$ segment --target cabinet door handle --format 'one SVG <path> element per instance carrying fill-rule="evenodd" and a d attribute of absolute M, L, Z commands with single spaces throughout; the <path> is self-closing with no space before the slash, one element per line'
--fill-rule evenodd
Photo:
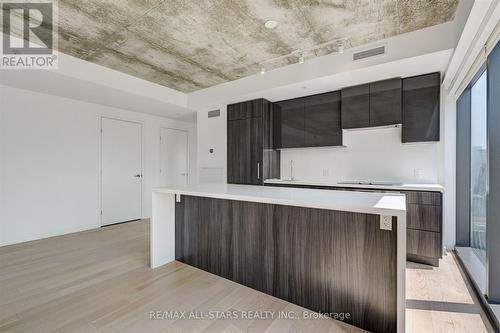
<path fill-rule="evenodd" d="M 257 165 L 257 179 L 261 180 L 260 179 L 260 162 L 258 162 Z"/>

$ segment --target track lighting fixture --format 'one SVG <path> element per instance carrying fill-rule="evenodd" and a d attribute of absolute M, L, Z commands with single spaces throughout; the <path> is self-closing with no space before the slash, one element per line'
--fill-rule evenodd
<path fill-rule="evenodd" d="M 305 61 L 305 59 L 303 51 L 299 51 L 298 54 L 299 64 L 303 64 Z"/>
<path fill-rule="evenodd" d="M 273 63 L 280 61 L 282 62 L 289 61 L 290 58 L 297 57 L 299 65 L 305 63 L 305 53 L 312 53 L 317 50 L 328 47 L 333 47 L 337 53 L 343 53 L 346 47 L 351 46 L 349 39 L 345 38 L 338 38 L 333 40 L 320 44 L 305 48 L 298 49 L 291 52 L 287 54 L 270 59 L 263 61 L 258 64 L 261 68 L 260 73 L 265 75 L 266 69 L 263 67 L 268 64 Z M 267 68 L 273 68 L 271 65 Z"/>

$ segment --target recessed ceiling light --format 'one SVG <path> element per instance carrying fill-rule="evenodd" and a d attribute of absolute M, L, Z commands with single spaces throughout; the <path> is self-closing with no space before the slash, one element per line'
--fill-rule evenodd
<path fill-rule="evenodd" d="M 265 28 L 270 29 L 274 29 L 278 26 L 278 22 L 274 20 L 269 20 L 265 22 Z"/>

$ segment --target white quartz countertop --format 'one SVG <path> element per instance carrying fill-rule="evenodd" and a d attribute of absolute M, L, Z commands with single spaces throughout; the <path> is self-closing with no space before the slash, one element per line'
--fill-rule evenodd
<path fill-rule="evenodd" d="M 176 194 L 203 197 L 274 204 L 345 211 L 373 214 L 388 215 L 394 216 L 404 214 L 406 210 L 405 194 L 389 193 L 344 191 L 297 188 L 264 186 L 248 185 L 220 184 L 195 184 L 197 185 L 175 186 L 160 188 L 154 188 L 152 192 L 159 193 Z"/>
<path fill-rule="evenodd" d="M 374 189 L 400 191 L 413 191 L 430 191 L 443 192 L 444 188 L 441 184 L 414 184 L 408 183 L 392 185 L 376 184 L 378 185 L 356 184 L 334 183 L 326 183 L 310 181 L 298 180 L 289 180 L 273 179 L 264 180 L 266 184 L 283 184 L 298 185 L 323 186 L 338 187 L 353 188 Z"/>

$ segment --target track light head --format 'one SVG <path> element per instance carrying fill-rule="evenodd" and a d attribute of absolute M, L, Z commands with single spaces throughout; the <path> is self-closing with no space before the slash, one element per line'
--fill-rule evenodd
<path fill-rule="evenodd" d="M 298 52 L 299 64 L 303 64 L 305 61 L 304 55 L 303 51 L 300 51 Z"/>

